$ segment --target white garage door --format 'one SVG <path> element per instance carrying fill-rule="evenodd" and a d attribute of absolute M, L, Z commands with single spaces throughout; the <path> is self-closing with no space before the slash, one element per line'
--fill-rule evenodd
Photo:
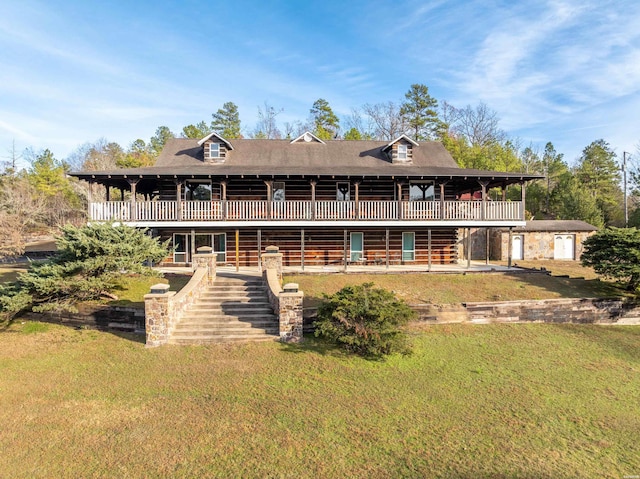
<path fill-rule="evenodd" d="M 554 259 L 565 259 L 574 260 L 574 251 L 575 235 L 565 234 L 560 235 L 555 235 L 554 244 Z"/>

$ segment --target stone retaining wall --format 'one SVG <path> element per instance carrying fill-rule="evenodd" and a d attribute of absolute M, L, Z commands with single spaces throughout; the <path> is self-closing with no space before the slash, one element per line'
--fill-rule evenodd
<path fill-rule="evenodd" d="M 55 323 L 85 329 L 90 329 L 124 331 L 131 331 L 143 333 L 145 329 L 145 313 L 144 308 L 98 305 L 90 305 L 82 304 L 78 306 L 78 313 L 39 313 L 29 312 L 21 315 L 21 318 L 37 321 Z"/>
<path fill-rule="evenodd" d="M 604 299 L 598 298 L 570 298 L 566 299 L 531 300 L 525 301 L 481 302 L 470 302 L 462 304 L 441 305 L 423 304 L 410 305 L 418 314 L 418 321 L 437 324 L 471 322 L 476 323 L 509 322 L 535 322 L 558 323 L 640 325 L 640 301 L 636 300 Z M 312 331 L 317 312 L 317 308 L 304 308 L 304 329 L 306 333 Z"/>

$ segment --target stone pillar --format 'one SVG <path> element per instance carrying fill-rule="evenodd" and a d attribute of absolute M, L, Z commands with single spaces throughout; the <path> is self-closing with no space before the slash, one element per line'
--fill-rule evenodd
<path fill-rule="evenodd" d="M 176 293 L 169 290 L 169 285 L 165 284 L 157 284 L 151 287 L 151 292 L 144 296 L 145 306 L 146 347 L 155 347 L 166 343 L 168 339 L 171 319 L 172 314 L 170 300 Z"/>
<path fill-rule="evenodd" d="M 261 266 L 264 277 L 268 269 L 275 269 L 277 273 L 278 281 L 281 282 L 282 280 L 282 273 L 283 265 L 282 267 L 283 260 L 282 262 L 283 255 L 279 252 L 279 248 L 276 246 L 269 246 L 265 248 L 265 253 L 262 254 L 261 261 Z"/>
<path fill-rule="evenodd" d="M 212 248 L 207 246 L 197 248 L 197 254 L 194 255 L 192 265 L 194 271 L 201 267 L 207 267 L 207 285 L 211 285 L 215 282 L 216 274 L 216 255 L 212 254 Z"/>
<path fill-rule="evenodd" d="M 303 339 L 303 301 L 304 293 L 298 290 L 298 284 L 294 283 L 289 283 L 283 286 L 283 290 L 279 295 L 279 324 L 280 340 L 283 342 L 301 342 Z"/>

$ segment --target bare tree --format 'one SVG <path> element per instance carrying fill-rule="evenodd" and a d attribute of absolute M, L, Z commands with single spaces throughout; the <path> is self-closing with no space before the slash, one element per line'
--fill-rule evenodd
<path fill-rule="evenodd" d="M 372 123 L 373 127 L 373 132 L 376 139 L 381 140 L 393 140 L 405 132 L 405 126 L 400 110 L 400 106 L 390 101 L 386 103 L 366 104 L 362 108 L 363 112 L 368 116 Z"/>
<path fill-rule="evenodd" d="M 483 103 L 478 104 L 475 108 L 468 105 L 464 108 L 460 109 L 454 107 L 444 101 L 442 109 L 442 118 L 445 123 L 449 125 L 449 133 L 455 136 L 464 136 L 472 146 L 478 146 L 482 147 L 494 142 L 500 142 L 506 139 L 506 133 L 498 127 L 499 119 L 496 112 Z"/>
<path fill-rule="evenodd" d="M 277 110 L 265 101 L 263 110 L 259 105 L 258 108 L 258 121 L 254 130 L 253 137 L 260 139 L 279 139 L 283 136 L 277 126 L 276 118 L 284 109 Z"/>

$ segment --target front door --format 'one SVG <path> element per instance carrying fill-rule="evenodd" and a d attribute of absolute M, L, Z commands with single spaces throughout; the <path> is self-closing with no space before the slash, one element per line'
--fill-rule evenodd
<path fill-rule="evenodd" d="M 524 260 L 524 235 L 513 235 L 512 240 L 512 258 L 515 260 Z"/>

